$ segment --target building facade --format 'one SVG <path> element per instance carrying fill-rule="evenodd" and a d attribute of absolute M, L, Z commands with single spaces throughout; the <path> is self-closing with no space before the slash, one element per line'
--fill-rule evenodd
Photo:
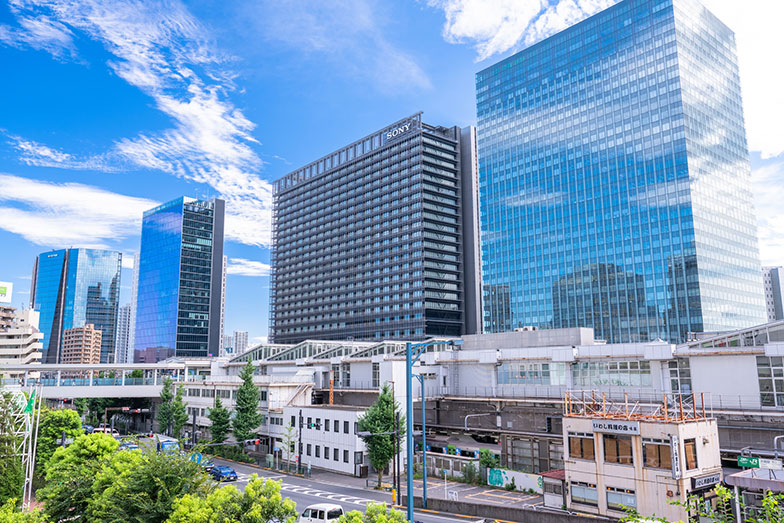
<path fill-rule="evenodd" d="M 63 340 L 61 354 L 61 363 L 65 365 L 72 364 L 93 364 L 100 363 L 101 356 L 102 332 L 94 328 L 93 324 L 88 324 L 82 327 L 66 329 L 63 334 Z"/>
<path fill-rule="evenodd" d="M 132 304 L 127 304 L 119 307 L 117 325 L 115 359 L 115 363 L 133 363 L 133 352 L 131 342 L 131 333 L 133 328 L 132 319 Z"/>
<path fill-rule="evenodd" d="M 248 345 L 248 331 L 234 331 L 232 339 L 233 339 L 232 346 L 234 350 L 233 354 L 239 354 L 243 353 L 247 351 Z"/>
<path fill-rule="evenodd" d="M 12 308 L 0 305 L 0 316 L 10 320 L 0 325 L 0 369 L 5 365 L 35 365 L 41 362 L 43 345 L 42 341 L 43 335 L 38 328 L 39 313 L 31 308 L 17 312 Z M 13 372 L 0 372 L 0 377 L 6 379 L 17 380 L 23 373 Z M 31 377 L 38 377 L 38 374 L 30 374 Z"/>
<path fill-rule="evenodd" d="M 763 282 L 766 308 L 767 320 L 772 321 L 784 319 L 784 267 L 763 267 L 762 271 L 763 275 Z"/>
<path fill-rule="evenodd" d="M 43 253 L 36 258 L 33 271 L 31 290 L 31 305 L 40 315 L 39 328 L 44 335 L 43 363 L 59 363 L 63 331 L 91 323 L 102 332 L 101 362 L 110 362 L 114 358 L 116 341 L 115 334 L 117 319 L 122 260 L 121 252 L 92 249 L 71 248 Z"/>
<path fill-rule="evenodd" d="M 292 343 L 307 339 L 375 340 L 385 339 L 422 339 L 434 335 L 458 335 L 479 330 L 479 289 L 476 223 L 475 131 L 471 128 L 439 127 L 423 123 L 420 113 L 394 123 L 289 174 L 274 184 L 273 263 L 270 304 L 270 339 L 276 343 Z"/>
<path fill-rule="evenodd" d="M 173 356 L 207 357 L 210 353 L 217 355 L 220 349 L 220 329 L 223 287 L 223 240 L 225 203 L 219 199 L 204 201 L 183 197 L 158 206 L 144 213 L 140 248 L 134 345 L 135 361 L 164 359 Z"/>
<path fill-rule="evenodd" d="M 485 328 L 494 333 L 532 325 L 544 328 L 593 327 L 598 338 L 614 343 L 654 340 L 685 341 L 688 332 L 727 331 L 764 322 L 755 218 L 749 182 L 750 169 L 744 124 L 734 34 L 695 0 L 625 0 L 476 74 Z"/>

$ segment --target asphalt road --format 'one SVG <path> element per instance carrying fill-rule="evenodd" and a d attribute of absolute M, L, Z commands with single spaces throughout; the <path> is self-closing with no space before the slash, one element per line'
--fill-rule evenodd
<path fill-rule="evenodd" d="M 391 505 L 391 493 L 360 489 L 348 486 L 285 475 L 233 462 L 212 458 L 215 464 L 231 466 L 238 473 L 239 479 L 235 484 L 238 488 L 243 489 L 252 474 L 256 474 L 261 477 L 282 480 L 282 493 L 284 497 L 288 497 L 297 503 L 297 511 L 302 512 L 307 506 L 318 503 L 334 503 L 343 507 L 344 512 L 355 510 L 364 512 L 366 504 L 376 502 L 384 502 Z M 434 514 L 415 510 L 415 520 L 422 523 L 471 522 L 471 519 L 455 517 L 447 514 Z"/>

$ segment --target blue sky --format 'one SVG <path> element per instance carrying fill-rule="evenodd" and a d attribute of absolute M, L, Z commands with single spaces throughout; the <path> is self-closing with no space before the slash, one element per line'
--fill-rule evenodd
<path fill-rule="evenodd" d="M 0 6 L 0 265 L 0 279 L 14 282 L 14 306 L 27 303 L 34 256 L 51 248 L 92 246 L 121 250 L 129 261 L 138 248 L 141 213 L 147 208 L 182 195 L 208 198 L 218 196 L 227 200 L 227 330 L 248 330 L 252 339 L 267 335 L 271 182 L 299 166 L 393 121 L 421 110 L 432 124 L 463 125 L 475 123 L 474 72 L 611 4 L 614 0 L 433 0 L 388 2 L 371 0 L 307 1 L 189 1 L 12 0 Z M 776 25 L 784 16 L 784 3 L 777 0 L 705 0 L 705 4 L 736 31 L 764 264 L 784 264 L 784 204 L 784 105 L 781 96 L 784 73 L 767 58 L 773 49 L 784 49 L 784 38 Z M 131 268 L 124 269 L 122 303 L 130 301 Z"/>

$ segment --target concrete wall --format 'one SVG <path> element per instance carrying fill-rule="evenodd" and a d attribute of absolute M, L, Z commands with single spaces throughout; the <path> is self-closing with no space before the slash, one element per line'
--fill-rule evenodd
<path fill-rule="evenodd" d="M 474 516 L 478 518 L 486 518 L 517 522 L 518 523 L 595 523 L 617 521 L 598 516 L 589 517 L 565 512 L 550 512 L 542 510 L 531 510 L 501 506 L 469 503 L 458 501 L 428 498 L 428 509 L 467 516 Z M 422 497 L 414 497 L 414 507 L 422 508 Z M 404 494 L 401 498 L 401 505 L 406 506 L 406 498 Z"/>
<path fill-rule="evenodd" d="M 487 483 L 492 486 L 500 487 L 504 487 L 513 481 L 518 491 L 524 491 L 531 489 L 540 494 L 544 492 L 539 483 L 542 477 L 537 474 L 531 474 L 523 472 L 492 468 L 487 469 Z"/>
<path fill-rule="evenodd" d="M 692 381 L 692 390 L 699 392 L 712 392 L 714 395 L 712 404 L 714 409 L 742 407 L 760 409 L 759 381 L 755 355 L 734 355 L 732 356 L 693 356 L 689 357 Z"/>

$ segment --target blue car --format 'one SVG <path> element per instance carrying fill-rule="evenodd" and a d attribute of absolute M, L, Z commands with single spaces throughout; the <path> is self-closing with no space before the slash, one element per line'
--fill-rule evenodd
<path fill-rule="evenodd" d="M 137 450 L 140 448 L 138 444 L 127 442 L 121 444 L 118 449 L 120 451 L 124 451 Z"/>
<path fill-rule="evenodd" d="M 208 469 L 208 472 L 212 475 L 215 480 L 220 481 L 236 481 L 238 478 L 236 471 L 228 466 L 215 466 Z"/>

